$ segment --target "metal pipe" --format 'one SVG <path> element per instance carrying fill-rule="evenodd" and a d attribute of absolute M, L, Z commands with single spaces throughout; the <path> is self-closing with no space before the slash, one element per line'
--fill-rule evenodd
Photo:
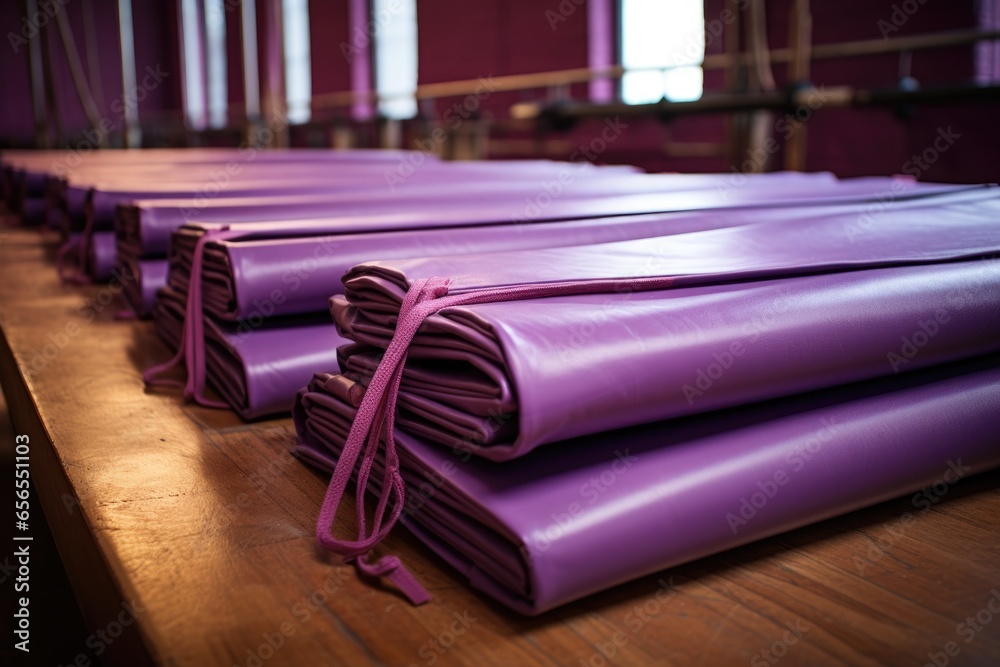
<path fill-rule="evenodd" d="M 821 88 L 810 87 L 796 91 L 790 95 L 782 92 L 768 92 L 731 94 L 725 93 L 708 95 L 698 100 L 687 102 L 663 102 L 635 105 L 621 103 L 607 104 L 564 104 L 551 107 L 525 104 L 517 105 L 519 118 L 529 118 L 528 111 L 533 109 L 536 116 L 544 115 L 551 119 L 562 121 L 581 118 L 615 116 L 658 116 L 666 119 L 674 116 L 767 109 L 792 112 L 806 108 L 815 111 L 825 108 L 945 103 L 961 100 L 968 101 L 990 101 L 1000 99 L 1000 85 L 989 86 L 962 85 L 906 90 L 897 89 L 881 90 L 858 90 L 848 86 L 825 87 Z"/>
<path fill-rule="evenodd" d="M 981 41 L 1000 39 L 1000 30 L 960 30 L 889 39 L 868 40 L 811 46 L 811 59 L 815 60 L 873 55 L 913 50 L 923 50 L 971 44 Z M 620 78 L 625 71 L 621 66 L 615 66 L 603 69 L 579 68 L 538 73 L 494 77 L 490 79 L 491 88 L 494 92 L 542 88 L 558 84 L 584 83 L 603 78 Z M 419 85 L 416 92 L 416 98 L 436 98 L 472 94 L 483 84 L 478 78 L 457 81 Z M 340 91 L 313 96 L 314 109 L 348 106 L 357 100 L 371 100 L 372 92 Z M 702 65 L 704 69 L 722 69 L 749 62 L 752 58 L 750 53 L 742 52 L 736 54 L 720 53 L 707 55 Z M 772 63 L 790 63 L 794 57 L 793 48 L 770 50 L 769 55 Z"/>

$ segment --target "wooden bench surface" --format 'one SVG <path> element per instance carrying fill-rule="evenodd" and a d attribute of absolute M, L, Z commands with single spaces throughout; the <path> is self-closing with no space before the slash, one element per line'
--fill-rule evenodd
<path fill-rule="evenodd" d="M 400 555 L 435 599 L 414 609 L 390 589 L 372 586 L 315 545 L 312 529 L 326 480 L 287 454 L 294 430 L 288 417 L 247 424 L 231 413 L 183 404 L 176 390 L 145 391 L 141 370 L 170 356 L 148 322 L 115 320 L 121 304 L 112 288 L 60 286 L 51 261 L 55 242 L 34 231 L 6 229 L 0 243 L 0 375 L 17 431 L 30 435 L 32 478 L 88 626 L 103 629 L 123 612 L 123 602 L 134 606 L 136 619 L 101 657 L 106 665 L 500 665 L 841 665 L 1000 665 L 1000 474 L 992 472 L 962 481 L 927 510 L 905 497 L 635 581 L 536 618 L 522 618 L 477 592 L 403 529 L 395 530 L 381 549 Z"/>

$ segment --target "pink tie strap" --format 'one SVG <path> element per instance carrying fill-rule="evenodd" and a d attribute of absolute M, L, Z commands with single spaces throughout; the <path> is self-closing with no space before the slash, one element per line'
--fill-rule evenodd
<path fill-rule="evenodd" d="M 399 461 L 394 439 L 394 418 L 397 398 L 409 346 L 422 323 L 429 316 L 447 307 L 472 304 L 577 294 L 641 291 L 670 287 L 674 281 L 672 277 L 659 276 L 650 278 L 609 280 L 531 285 L 498 288 L 448 295 L 450 279 L 431 278 L 414 281 L 402 302 L 394 335 L 366 390 L 346 441 L 338 459 L 317 520 L 317 540 L 319 544 L 353 562 L 365 573 L 388 577 L 416 605 L 431 598 L 396 557 L 388 556 L 369 566 L 362 558 L 386 536 L 399 518 L 404 507 L 405 485 L 399 470 Z M 332 531 L 337 512 L 360 455 L 361 460 L 356 483 L 357 540 L 334 538 Z M 380 441 L 385 441 L 384 472 L 371 532 L 367 531 L 364 513 L 364 495 Z M 393 508 L 386 519 L 386 512 L 391 499 Z"/>
<path fill-rule="evenodd" d="M 206 357 L 204 335 L 204 318 L 202 284 L 202 269 L 203 257 L 206 245 L 214 241 L 224 240 L 238 236 L 240 232 L 230 230 L 227 226 L 219 229 L 206 232 L 198 239 L 193 253 L 189 281 L 185 313 L 180 342 L 176 354 L 169 360 L 146 370 L 143 376 L 145 383 L 152 385 L 180 385 L 179 381 L 157 377 L 184 363 L 187 373 L 187 380 L 184 386 L 184 397 L 206 407 L 228 409 L 227 403 L 209 399 L 205 394 L 206 384 Z"/>
<path fill-rule="evenodd" d="M 81 268 L 84 264 L 83 254 L 85 251 L 82 239 L 78 236 L 73 236 L 66 240 L 58 249 L 55 259 L 57 274 L 62 282 L 76 284 L 86 284 L 90 281 Z"/>

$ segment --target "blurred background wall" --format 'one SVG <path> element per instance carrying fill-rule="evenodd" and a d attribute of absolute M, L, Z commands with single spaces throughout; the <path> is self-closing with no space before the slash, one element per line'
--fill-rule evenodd
<path fill-rule="evenodd" d="M 807 111 L 791 101 L 784 107 L 733 111 L 679 109 L 685 103 L 667 100 L 627 114 L 621 113 L 624 5 L 631 0 L 369 0 L 118 0 L 20 0 L 0 6 L 0 100 L 0 147 L 235 145 L 265 127 L 274 131 L 273 145 L 415 147 L 452 157 L 488 159 L 531 157 L 574 159 L 613 123 L 617 134 L 585 158 L 608 163 L 632 163 L 652 171 L 734 171 L 788 168 L 833 171 L 842 176 L 910 172 L 935 181 L 999 181 L 1000 103 L 995 93 L 1000 73 L 994 36 L 1000 24 L 998 0 L 697 0 L 703 23 L 698 35 L 679 37 L 671 18 L 691 11 L 690 0 L 662 0 L 650 33 L 662 36 L 661 53 L 696 52 L 705 65 L 702 104 L 727 95 L 784 94 L 811 84 L 821 91 L 849 85 L 853 91 L 935 92 L 921 99 L 846 107 L 829 100 Z M 417 98 L 379 99 L 378 90 L 414 88 Z M 912 163 L 942 137 L 928 162 Z M 808 122 L 783 124 L 797 113 Z M 505 82 L 503 76 L 541 75 Z M 835 58 L 822 49 L 840 46 Z"/>

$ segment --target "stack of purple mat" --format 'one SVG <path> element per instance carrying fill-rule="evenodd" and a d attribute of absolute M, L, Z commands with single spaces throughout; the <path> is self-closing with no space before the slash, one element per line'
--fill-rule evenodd
<path fill-rule="evenodd" d="M 415 226 L 420 218 L 433 219 L 438 213 L 461 223 L 501 223 L 557 219 L 568 217 L 599 217 L 602 211 L 625 214 L 656 211 L 658 202 L 652 197 L 635 197 L 629 210 L 614 201 L 627 194 L 650 195 L 681 190 L 689 192 L 718 187 L 718 178 L 695 175 L 647 176 L 616 169 L 611 170 L 546 163 L 530 163 L 530 169 L 523 169 L 524 163 L 505 163 L 508 167 L 485 174 L 475 172 L 456 192 L 454 174 L 438 174 L 438 181 L 426 187 L 389 189 L 378 183 L 379 190 L 356 187 L 355 191 L 329 194 L 207 199 L 175 198 L 132 201 L 118 205 L 115 221 L 118 263 L 126 283 L 126 295 L 137 314 L 146 315 L 152 310 L 152 295 L 165 284 L 167 251 L 171 235 L 187 223 L 245 224 L 258 223 L 272 228 L 286 224 L 293 228 L 302 224 L 350 227 L 365 215 L 371 218 L 368 229 L 401 229 Z M 804 182 L 832 180 L 827 174 L 796 177 Z M 589 201 L 592 207 L 567 209 L 570 202 Z M 543 208 L 531 209 L 533 202 L 542 195 Z M 461 219 L 471 210 L 475 214 L 472 220 Z M 763 176 L 759 181 L 774 180 Z"/>
<path fill-rule="evenodd" d="M 461 253 L 547 248 L 651 237 L 779 219 L 795 221 L 824 213 L 823 202 L 846 213 L 897 182 L 887 179 L 860 179 L 841 183 L 827 178 L 809 179 L 797 174 L 763 177 L 722 201 L 717 186 L 727 177 L 702 177 L 703 190 L 553 202 L 550 212 L 529 224 L 511 223 L 509 211 L 521 203 L 507 195 L 480 195 L 474 204 L 463 200 L 428 203 L 406 215 L 375 215 L 275 223 L 187 224 L 174 235 L 167 289 L 161 291 L 154 312 L 159 335 L 179 352 L 168 364 L 151 370 L 146 377 L 154 381 L 162 371 L 183 363 L 187 373 L 185 396 L 205 405 L 230 406 L 247 419 L 289 411 L 296 391 L 319 369 L 337 371 L 336 347 L 342 343 L 325 313 L 329 296 L 339 291 L 340 276 L 353 265 L 372 257 L 448 256 Z M 967 188 L 898 182 L 900 206 L 943 192 L 961 192 Z M 210 383 L 226 401 L 222 405 L 205 394 Z M 651 215 L 632 214 L 650 209 L 676 212 Z M 198 289 L 191 289 L 191 278 L 198 280 Z M 281 340 L 295 340 L 295 345 L 281 345 Z M 617 217 L 590 217 L 615 213 Z"/>
<path fill-rule="evenodd" d="M 1000 465 L 1000 364 L 1000 191 L 989 187 L 893 204 L 858 235 L 857 209 L 617 243 L 517 252 L 365 262 L 345 274 L 345 294 L 331 301 L 340 334 L 353 342 L 340 348 L 340 374 L 318 372 L 296 400 L 297 456 L 334 472 L 317 527 L 319 542 L 374 575 L 387 576 L 417 604 L 428 596 L 396 558 L 365 559 L 398 519 L 478 588 L 520 612 L 535 614 L 633 578 L 921 488 L 960 468 L 964 475 Z M 380 497 L 371 529 L 359 518 L 357 538 L 331 535 L 339 502 L 350 485 Z"/>
<path fill-rule="evenodd" d="M 63 256 L 73 258 L 76 270 L 73 277 L 78 280 L 105 280 L 110 277 L 107 269 L 115 265 L 114 217 L 117 205 L 139 199 L 190 197 L 199 201 L 210 201 L 223 196 L 232 197 L 296 195 L 305 196 L 372 184 L 389 169 L 386 157 L 374 151 L 315 152 L 313 159 L 304 159 L 310 152 L 263 153 L 264 157 L 242 158 L 237 154 L 211 152 L 184 160 L 138 164 L 123 164 L 116 162 L 88 166 L 56 180 L 49 188 L 61 231 L 69 238 L 62 251 Z M 427 170 L 436 169 L 437 161 L 427 162 Z"/>
<path fill-rule="evenodd" d="M 1000 464 L 1000 188 L 917 183 L 906 178 L 837 179 L 830 174 L 646 175 L 634 169 L 548 162 L 444 163 L 427 156 L 402 182 L 392 177 L 415 153 L 387 152 L 201 150 L 97 151 L 82 157 L 59 152 L 4 152 L 0 157 L 0 190 L 5 208 L 29 224 L 53 224 L 69 239 L 60 258 L 78 280 L 118 277 L 136 314 L 154 314 L 156 332 L 177 354 L 145 375 L 154 384 L 176 365 L 185 370 L 184 396 L 205 405 L 232 408 L 247 420 L 292 411 L 297 435 L 292 454 L 333 474 L 317 522 L 317 541 L 369 575 L 388 578 L 416 604 L 430 597 L 396 557 L 370 554 L 398 522 L 488 595 L 524 614 L 537 614 L 634 578 Z M 350 487 L 360 507 L 350 535 L 333 534 L 337 510 Z M 379 499 L 372 519 L 363 511 L 366 493 Z"/>

